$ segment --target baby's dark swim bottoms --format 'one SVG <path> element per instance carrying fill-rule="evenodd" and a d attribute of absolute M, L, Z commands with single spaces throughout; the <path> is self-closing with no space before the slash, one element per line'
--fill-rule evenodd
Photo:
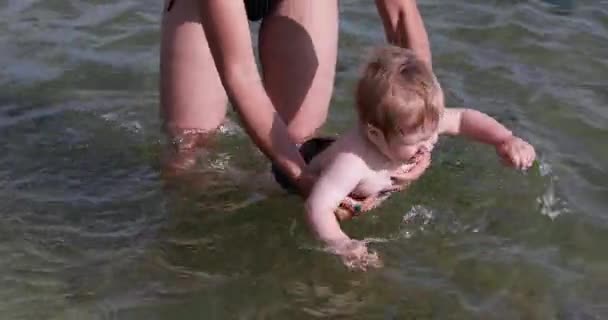
<path fill-rule="evenodd" d="M 323 151 L 332 144 L 335 140 L 334 138 L 314 138 L 307 141 L 301 146 L 299 150 L 306 163 L 308 163 L 317 155 Z M 278 166 L 277 167 L 273 162 L 272 167 L 272 172 L 276 182 L 284 189 L 289 192 L 296 192 L 296 189 L 289 178 L 285 174 L 281 172 Z"/>

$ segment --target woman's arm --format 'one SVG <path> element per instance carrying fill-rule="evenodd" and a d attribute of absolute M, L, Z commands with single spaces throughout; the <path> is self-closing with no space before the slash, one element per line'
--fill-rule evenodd
<path fill-rule="evenodd" d="M 383 21 L 385 32 L 388 41 L 392 44 L 413 50 L 417 56 L 432 68 L 432 62 L 430 46 L 428 37 L 423 20 L 419 11 L 415 0 L 376 0 L 376 5 L 379 13 Z"/>
<path fill-rule="evenodd" d="M 300 155 L 294 143 L 290 138 L 285 124 L 276 111 L 265 90 L 255 62 L 251 41 L 250 32 L 243 1 L 209 0 L 200 0 L 203 27 L 218 71 L 222 82 L 232 103 L 242 118 L 243 125 L 254 142 L 264 154 L 277 163 L 294 182 L 301 182 L 306 164 Z"/>

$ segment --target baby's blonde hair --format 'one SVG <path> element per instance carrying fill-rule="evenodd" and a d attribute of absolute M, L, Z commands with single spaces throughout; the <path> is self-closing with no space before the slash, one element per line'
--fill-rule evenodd
<path fill-rule="evenodd" d="M 429 67 L 414 55 L 413 51 L 395 46 L 386 46 L 376 50 L 367 64 L 358 83 L 356 91 L 356 101 L 359 118 L 362 123 L 372 125 L 380 130 L 387 136 L 410 131 L 425 127 L 436 126 L 443 111 L 440 88 L 436 79 Z M 406 127 L 401 127 L 404 122 Z"/>

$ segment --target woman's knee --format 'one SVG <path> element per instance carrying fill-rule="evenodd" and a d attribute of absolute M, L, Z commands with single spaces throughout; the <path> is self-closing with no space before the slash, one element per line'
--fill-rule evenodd
<path fill-rule="evenodd" d="M 297 143 L 302 143 L 315 136 L 317 131 L 321 128 L 327 119 L 328 109 L 327 104 L 323 104 L 314 109 L 309 107 L 306 115 L 301 117 L 297 116 L 290 122 L 288 124 L 288 132 L 291 138 Z"/>

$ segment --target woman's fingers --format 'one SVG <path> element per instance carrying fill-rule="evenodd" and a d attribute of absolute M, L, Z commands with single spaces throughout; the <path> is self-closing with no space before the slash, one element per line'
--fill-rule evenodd
<path fill-rule="evenodd" d="M 297 188 L 299 192 L 302 197 L 307 197 L 310 193 L 318 177 L 306 171 L 300 177 L 296 183 L 297 183 Z"/>

